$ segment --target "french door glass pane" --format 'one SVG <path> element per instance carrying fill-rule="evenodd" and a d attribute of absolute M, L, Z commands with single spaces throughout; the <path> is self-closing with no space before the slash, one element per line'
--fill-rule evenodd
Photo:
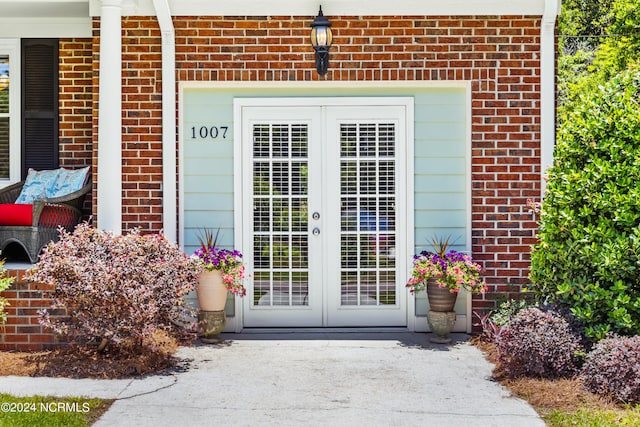
<path fill-rule="evenodd" d="M 255 268 L 253 305 L 262 306 L 293 306 L 308 305 L 308 280 L 309 276 L 308 247 L 308 130 L 307 124 L 253 124 L 253 247 Z"/>
<path fill-rule="evenodd" d="M 341 259 L 341 302 L 342 306 L 396 305 L 395 267 L 395 246 L 396 242 L 395 225 L 395 123 L 348 123 L 340 125 L 340 147 Z"/>

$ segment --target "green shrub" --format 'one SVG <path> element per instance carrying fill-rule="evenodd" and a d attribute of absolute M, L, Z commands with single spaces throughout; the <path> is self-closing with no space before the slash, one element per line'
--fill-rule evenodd
<path fill-rule="evenodd" d="M 474 311 L 473 314 L 478 318 L 479 322 L 473 326 L 481 326 L 482 330 L 481 339 L 491 342 L 495 342 L 500 329 L 506 324 L 521 310 L 532 305 L 525 299 L 510 299 L 502 302 L 493 310 L 487 313 L 481 314 Z"/>
<path fill-rule="evenodd" d="M 590 338 L 601 339 L 611 331 L 631 336 L 640 332 L 640 68 L 635 68 L 619 75 L 604 86 L 582 98 L 581 104 L 572 111 L 559 130 L 554 165 L 549 172 L 547 194 L 543 202 L 540 216 L 539 241 L 532 252 L 531 269 L 532 289 L 541 302 L 558 302 L 568 305 L 577 318 L 585 324 L 586 333 Z"/>
<path fill-rule="evenodd" d="M 531 306 L 531 303 L 525 299 L 509 299 L 500 303 L 496 309 L 492 310 L 490 317 L 493 322 L 498 326 L 501 327 L 508 323 L 510 320 L 522 310 Z"/>
<path fill-rule="evenodd" d="M 4 267 L 4 260 L 0 260 L 0 292 L 6 290 L 12 283 L 14 279 L 6 276 L 6 271 Z M 7 318 L 7 314 L 4 308 L 10 304 L 7 299 L 1 296 L 0 297 L 0 325 L 6 323 Z"/>

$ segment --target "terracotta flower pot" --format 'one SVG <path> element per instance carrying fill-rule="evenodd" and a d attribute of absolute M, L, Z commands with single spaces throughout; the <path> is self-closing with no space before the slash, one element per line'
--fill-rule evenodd
<path fill-rule="evenodd" d="M 445 287 L 441 287 L 431 278 L 427 283 L 427 293 L 430 309 L 430 310 L 438 312 L 448 312 L 453 311 L 458 294 L 450 292 L 449 288 Z"/>
<path fill-rule="evenodd" d="M 222 272 L 215 270 L 213 271 L 203 271 L 198 279 L 197 296 L 200 310 L 205 311 L 220 311 L 224 310 L 226 303 L 228 291 L 222 279 Z"/>

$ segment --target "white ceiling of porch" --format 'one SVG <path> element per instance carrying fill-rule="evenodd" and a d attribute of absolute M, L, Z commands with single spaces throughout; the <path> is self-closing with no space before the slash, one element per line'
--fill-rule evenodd
<path fill-rule="evenodd" d="M 46 1 L 38 0 L 0 0 L 0 17 L 5 18 L 84 18 L 89 17 L 89 0 L 50 0 Z"/>

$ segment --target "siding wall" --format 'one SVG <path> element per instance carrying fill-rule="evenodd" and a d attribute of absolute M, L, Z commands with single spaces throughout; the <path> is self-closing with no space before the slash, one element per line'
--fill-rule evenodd
<path fill-rule="evenodd" d="M 229 248 L 237 246 L 234 241 L 234 143 L 233 100 L 235 96 L 246 97 L 409 96 L 414 98 L 415 132 L 414 152 L 415 194 L 409 196 L 415 199 L 415 252 L 430 248 L 431 236 L 451 236 L 457 250 L 468 251 L 472 247 L 466 236 L 470 235 L 469 171 L 467 165 L 471 152 L 468 144 L 469 114 L 467 106 L 467 92 L 465 88 L 437 88 L 424 86 L 419 88 L 353 88 L 331 89 L 324 88 L 280 89 L 187 88 L 182 91 L 182 132 L 181 136 L 183 165 L 181 170 L 184 187 L 184 247 L 189 254 L 198 247 L 198 236 L 204 227 L 215 230 L 220 229 L 219 244 Z M 194 127 L 197 136 L 199 128 L 213 125 L 228 126 L 228 138 L 209 139 L 193 138 Z M 427 307 L 426 298 L 419 298 L 417 314 L 426 315 Z M 461 312 L 465 312 L 466 296 L 461 296 L 457 304 Z"/>
<path fill-rule="evenodd" d="M 466 91 L 462 88 L 422 88 L 372 89 L 345 88 L 341 89 L 312 88 L 271 90 L 267 89 L 188 88 L 183 91 L 183 122 L 181 140 L 183 145 L 184 221 L 184 242 L 187 253 L 195 250 L 198 244 L 197 236 L 202 227 L 221 228 L 221 243 L 228 247 L 233 247 L 233 161 L 233 100 L 235 96 L 250 97 L 391 96 L 409 96 L 415 99 L 415 155 L 416 251 L 429 247 L 431 235 L 451 235 L 457 238 L 456 244 L 460 249 L 471 248 L 466 238 L 468 218 L 467 199 L 468 195 L 466 162 L 471 154 L 467 144 L 468 115 L 466 109 Z M 205 140 L 192 138 L 192 131 L 206 125 L 228 126 L 227 139 Z"/>

